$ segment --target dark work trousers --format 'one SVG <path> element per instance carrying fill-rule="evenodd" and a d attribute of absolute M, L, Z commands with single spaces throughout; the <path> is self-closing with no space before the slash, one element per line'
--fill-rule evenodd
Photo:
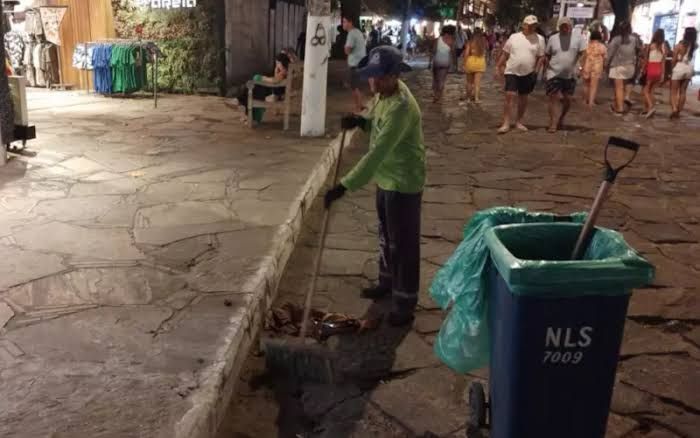
<path fill-rule="evenodd" d="M 418 303 L 418 295 L 420 284 L 420 245 L 421 211 L 422 193 L 412 194 L 405 194 L 393 191 L 387 191 L 377 188 L 376 206 L 379 220 L 379 236 L 380 248 L 379 271 L 379 287 L 392 289 L 393 311 L 400 314 L 413 313 Z"/>

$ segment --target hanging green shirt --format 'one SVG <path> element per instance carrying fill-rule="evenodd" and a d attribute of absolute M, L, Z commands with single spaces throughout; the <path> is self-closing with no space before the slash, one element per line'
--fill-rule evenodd
<path fill-rule="evenodd" d="M 426 173 L 425 149 L 422 128 L 422 118 L 419 106 L 409 89 L 403 82 L 399 80 L 399 91 L 391 97 L 377 96 L 373 110 L 364 127 L 370 134 L 370 150 L 359 162 L 351 172 L 340 181 L 350 191 L 358 190 L 373 180 L 383 190 L 405 193 L 419 193 L 423 191 Z"/>

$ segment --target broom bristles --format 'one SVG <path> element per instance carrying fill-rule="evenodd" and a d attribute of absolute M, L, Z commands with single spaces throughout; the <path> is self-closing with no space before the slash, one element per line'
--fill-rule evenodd
<path fill-rule="evenodd" d="M 334 383 L 336 379 L 334 370 L 332 353 L 317 344 L 305 344 L 298 340 L 282 339 L 263 339 L 261 345 L 265 355 L 266 368 L 269 373 L 285 376 L 303 382 L 330 384 Z"/>

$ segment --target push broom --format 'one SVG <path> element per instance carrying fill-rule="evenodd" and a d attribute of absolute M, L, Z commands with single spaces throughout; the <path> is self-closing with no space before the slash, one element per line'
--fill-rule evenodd
<path fill-rule="evenodd" d="M 263 338 L 261 344 L 264 351 L 267 371 L 275 375 L 283 375 L 299 381 L 322 383 L 331 383 L 335 380 L 332 353 L 326 348 L 314 341 L 306 339 L 310 325 L 310 318 L 313 300 L 316 290 L 316 284 L 319 277 L 330 217 L 330 208 L 325 209 L 318 244 L 318 252 L 316 253 L 312 278 L 305 299 L 304 311 L 298 338 L 287 339 L 275 338 Z M 334 170 L 332 187 L 336 187 L 347 132 L 343 129 L 338 158 Z"/>

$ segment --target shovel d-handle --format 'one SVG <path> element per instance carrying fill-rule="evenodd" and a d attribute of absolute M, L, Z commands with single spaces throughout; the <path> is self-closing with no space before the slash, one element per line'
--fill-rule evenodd
<path fill-rule="evenodd" d="M 629 166 L 633 162 L 637 155 L 640 147 L 638 143 L 618 137 L 613 136 L 609 138 L 608 143 L 605 149 L 605 163 L 606 167 L 605 182 L 614 183 L 620 171 Z M 613 167 L 609 160 L 608 154 L 610 147 L 616 147 L 626 149 L 631 152 L 629 159 L 623 164 L 617 167 Z"/>
<path fill-rule="evenodd" d="M 610 137 L 605 149 L 605 158 L 606 172 L 604 180 L 601 185 L 590 212 L 579 236 L 572 254 L 572 260 L 580 260 L 585 253 L 589 245 L 595 230 L 595 225 L 605 200 L 620 171 L 621 171 L 632 163 L 636 157 L 640 147 L 638 143 L 618 137 Z M 623 164 L 617 167 L 613 167 L 609 160 L 608 153 L 610 147 L 617 147 L 625 149 L 631 152 L 629 159 Z"/>

